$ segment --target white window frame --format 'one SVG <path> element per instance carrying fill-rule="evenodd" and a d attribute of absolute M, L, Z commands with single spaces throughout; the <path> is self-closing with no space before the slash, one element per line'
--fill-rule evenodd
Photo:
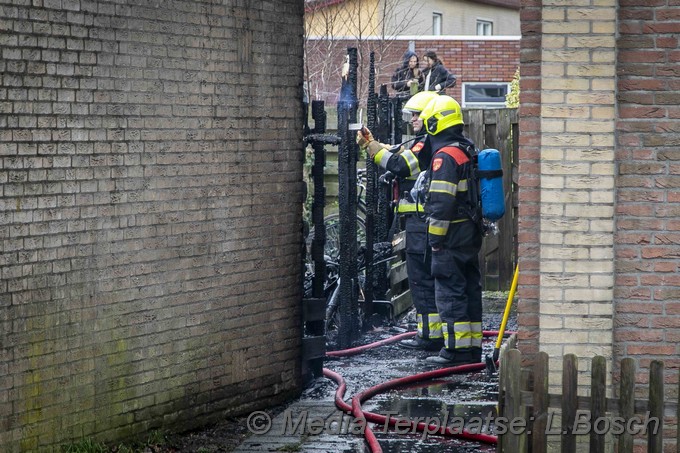
<path fill-rule="evenodd" d="M 477 18 L 476 23 L 476 31 L 478 36 L 492 36 L 493 34 L 494 23 L 493 20 L 480 18 Z M 480 26 L 482 26 L 484 32 L 488 26 L 490 33 L 480 33 Z"/>
<path fill-rule="evenodd" d="M 502 101 L 491 101 L 487 102 L 473 101 L 467 101 L 467 87 L 472 86 L 484 86 L 493 87 L 506 86 L 506 94 L 510 92 L 510 83 L 506 82 L 463 82 L 461 89 L 461 106 L 471 108 L 494 108 L 505 107 L 505 95 Z"/>
<path fill-rule="evenodd" d="M 433 12 L 432 15 L 432 34 L 435 36 L 439 36 L 443 34 L 443 14 L 439 12 Z"/>

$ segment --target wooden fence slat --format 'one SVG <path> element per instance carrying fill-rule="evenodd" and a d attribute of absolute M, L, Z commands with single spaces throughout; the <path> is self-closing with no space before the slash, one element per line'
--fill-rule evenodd
<path fill-rule="evenodd" d="M 514 268 L 517 259 L 514 255 L 514 247 L 508 245 L 513 243 L 514 235 L 513 227 L 512 196 L 513 191 L 512 180 L 512 160 L 513 156 L 511 130 L 510 116 L 510 112 L 515 110 L 506 109 L 497 111 L 497 147 L 501 154 L 503 173 L 503 185 L 504 189 L 506 214 L 498 223 L 501 238 L 499 252 L 499 282 L 511 281 L 513 276 Z"/>
<path fill-rule="evenodd" d="M 606 360 L 603 356 L 596 356 L 592 358 L 591 367 L 591 405 L 590 409 L 591 417 L 591 423 L 606 416 L 606 377 L 607 373 Z M 605 444 L 605 435 L 596 431 L 597 426 L 593 425 L 590 432 L 590 452 L 604 452 Z"/>
<path fill-rule="evenodd" d="M 323 298 L 307 298 L 302 300 L 302 309 L 303 321 L 309 323 L 315 321 L 322 321 L 325 319 L 326 311 L 326 300 Z M 323 328 L 320 332 L 316 333 L 319 335 L 324 335 Z"/>
<path fill-rule="evenodd" d="M 478 126 L 484 124 L 484 109 L 475 109 L 473 110 L 469 110 L 468 120 L 465 123 L 468 128 L 468 136 L 473 142 L 479 148 L 484 141 L 484 128 Z M 462 112 L 465 114 L 465 111 Z"/>
<path fill-rule="evenodd" d="M 621 362 L 621 373 L 619 399 L 620 403 L 619 408 L 619 414 L 624 420 L 628 420 L 632 418 L 634 414 L 635 376 L 636 370 L 635 361 L 631 358 L 624 358 Z M 633 449 L 633 435 L 627 430 L 624 431 L 619 438 L 619 453 L 632 453 Z"/>
<path fill-rule="evenodd" d="M 542 351 L 537 354 L 534 365 L 533 413 L 534 421 L 531 431 L 532 439 L 532 453 L 547 453 L 547 437 L 546 433 L 548 417 L 549 389 L 549 355 Z"/>
<path fill-rule="evenodd" d="M 508 348 L 501 348 L 499 359 L 498 380 L 499 380 L 498 391 L 498 403 L 497 410 L 498 416 L 505 416 L 505 402 L 507 366 L 507 360 L 506 360 Z M 500 453 L 504 452 L 505 440 L 505 436 L 501 434 L 498 438 L 496 448 L 496 453 Z"/>
<path fill-rule="evenodd" d="M 513 255 L 518 261 L 518 246 L 519 242 L 518 237 L 519 225 L 518 227 L 519 220 L 518 211 L 519 199 L 518 195 L 519 173 L 519 136 L 518 109 L 513 109 L 510 113 L 512 148 L 510 152 L 512 155 L 512 164 L 509 172 L 512 183 L 512 195 L 510 201 L 511 205 L 510 212 L 512 215 L 512 221 L 513 237 L 512 241 L 513 247 Z"/>
<path fill-rule="evenodd" d="M 520 380 L 519 384 L 520 390 L 520 417 L 525 426 L 529 427 L 529 414 L 531 409 L 521 404 L 521 395 L 522 391 L 527 391 L 531 388 L 533 388 L 532 375 L 531 370 L 523 369 L 520 364 Z M 519 441 L 519 452 L 530 452 L 530 444 L 531 440 L 527 429 L 520 430 Z"/>
<path fill-rule="evenodd" d="M 675 416 L 676 420 L 676 446 L 680 446 L 680 381 L 679 379 L 678 388 L 678 399 L 677 403 Z"/>
<path fill-rule="evenodd" d="M 392 265 L 390 275 L 390 284 L 394 286 L 408 278 L 406 262 L 404 261 L 396 264 Z"/>
<path fill-rule="evenodd" d="M 505 378 L 506 388 L 505 398 L 506 402 L 505 407 L 505 415 L 509 421 L 521 416 L 520 378 L 521 374 L 521 354 L 519 350 L 515 349 L 511 349 L 507 353 L 505 358 L 507 362 L 506 374 Z M 519 452 L 520 435 L 508 430 L 504 436 L 506 440 L 503 451 L 512 452 Z"/>
<path fill-rule="evenodd" d="M 645 414 L 648 409 L 648 399 L 634 399 L 634 414 Z M 674 401 L 664 403 L 664 416 L 669 418 L 676 416 L 677 407 L 677 403 Z M 579 395 L 577 399 L 577 409 L 582 410 L 589 410 L 591 406 L 591 398 L 588 396 Z M 619 413 L 619 400 L 615 398 L 607 398 L 606 403 L 607 411 L 612 412 Z M 533 393 L 528 391 L 521 391 L 522 405 L 529 407 L 533 406 Z M 549 407 L 554 408 L 561 407 L 562 401 L 562 395 L 556 394 L 549 394 Z"/>
<path fill-rule="evenodd" d="M 577 403 L 577 387 L 578 365 L 577 357 L 573 354 L 568 354 L 563 357 L 562 396 L 562 420 L 561 453 L 576 453 L 576 437 L 572 431 L 576 419 Z"/>
<path fill-rule="evenodd" d="M 663 362 L 657 360 L 653 360 L 650 365 L 649 376 L 649 415 L 650 419 L 657 419 L 658 423 L 655 429 L 650 428 L 654 425 L 648 425 L 648 453 L 663 453 L 663 425 L 664 387 L 664 366 Z"/>

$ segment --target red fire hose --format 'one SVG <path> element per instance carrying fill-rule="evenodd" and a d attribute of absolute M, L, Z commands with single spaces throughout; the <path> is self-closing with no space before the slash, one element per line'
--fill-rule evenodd
<path fill-rule="evenodd" d="M 377 347 L 393 343 L 409 337 L 415 336 L 417 332 L 414 331 L 396 335 L 392 337 L 372 343 L 353 348 L 342 350 L 325 352 L 327 357 L 344 357 L 354 355 L 365 351 Z M 499 331 L 483 331 L 483 337 L 494 337 L 499 335 Z M 508 331 L 504 335 L 511 335 L 516 332 Z"/>
<path fill-rule="evenodd" d="M 363 410 L 361 404 L 377 394 L 391 389 L 446 376 L 482 370 L 486 368 L 485 363 L 455 366 L 421 373 L 391 380 L 369 388 L 353 397 L 351 406 L 343 400 L 346 389 L 346 385 L 342 376 L 328 369 L 323 369 L 324 376 L 333 380 L 339 385 L 335 395 L 335 402 L 337 407 L 347 413 L 351 413 L 357 420 L 364 420 L 383 425 L 395 426 L 399 422 L 402 427 L 407 426 L 405 422 L 393 417 L 388 417 Z M 497 437 L 492 435 L 471 433 L 465 430 L 458 431 L 445 427 L 406 420 L 411 428 L 421 432 L 425 431 L 429 433 L 460 438 L 467 440 L 491 444 L 497 444 Z M 328 352 L 327 356 L 335 357 L 350 356 L 383 345 L 393 343 L 407 337 L 414 336 L 416 332 L 407 332 L 373 343 L 345 350 Z M 382 453 L 382 450 L 373 432 L 370 427 L 365 426 L 364 437 L 373 453 Z M 497 336 L 499 331 L 483 331 L 485 337 Z M 513 332 L 505 332 L 509 335 Z"/>

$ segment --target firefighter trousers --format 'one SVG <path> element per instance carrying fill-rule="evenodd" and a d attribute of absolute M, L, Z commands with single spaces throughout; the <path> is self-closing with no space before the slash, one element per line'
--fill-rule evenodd
<path fill-rule="evenodd" d="M 432 274 L 435 279 L 435 293 L 437 309 L 443 324 L 444 347 L 450 352 L 461 354 L 475 354 L 481 356 L 482 332 L 482 299 L 481 278 L 478 255 L 480 248 L 480 244 L 469 244 L 462 247 L 445 247 L 432 253 Z"/>
<path fill-rule="evenodd" d="M 407 214 L 405 218 L 406 246 L 406 258 L 409 287 L 417 315 L 418 337 L 427 340 L 441 340 L 443 337 L 442 322 L 437 312 L 437 307 L 435 297 L 435 281 L 431 274 L 431 266 L 430 257 L 427 251 L 427 224 L 425 219 L 421 219 L 415 214 Z"/>

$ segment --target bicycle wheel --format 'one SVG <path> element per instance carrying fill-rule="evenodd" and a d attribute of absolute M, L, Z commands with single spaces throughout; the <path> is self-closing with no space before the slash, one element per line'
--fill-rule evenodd
<path fill-rule="evenodd" d="M 334 213 L 324 217 L 324 222 L 326 230 L 326 241 L 324 249 L 324 253 L 330 261 L 337 263 L 339 259 L 340 241 L 340 217 L 338 213 Z M 366 245 L 366 227 L 363 219 L 357 216 L 357 249 Z M 311 259 L 311 245 L 314 238 L 314 230 L 313 226 L 310 230 L 306 243 L 308 259 Z"/>

